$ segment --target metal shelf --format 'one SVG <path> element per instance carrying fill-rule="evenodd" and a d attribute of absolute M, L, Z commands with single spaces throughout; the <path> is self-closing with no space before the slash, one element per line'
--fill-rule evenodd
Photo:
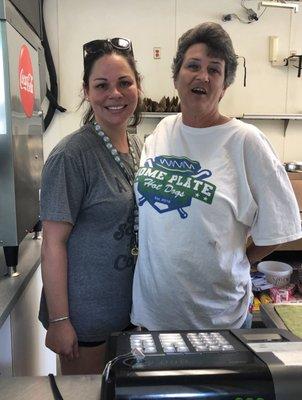
<path fill-rule="evenodd" d="M 271 120 L 269 119 L 276 120 L 274 119 L 281 120 L 302 120 L 302 114 L 247 114 L 243 113 L 242 116 L 238 116 L 235 118 L 242 119 L 260 119 Z M 142 112 L 142 117 L 147 118 L 163 118 L 169 115 L 175 115 L 179 113 L 175 112 Z"/>
<path fill-rule="evenodd" d="M 163 118 L 170 115 L 175 115 L 179 113 L 175 112 L 142 112 L 142 117 L 145 118 Z"/>
<path fill-rule="evenodd" d="M 302 120 L 302 114 L 242 114 L 244 115 L 240 118 L 247 119 L 252 119 L 279 120 Z"/>
<path fill-rule="evenodd" d="M 283 120 L 284 122 L 283 136 L 285 137 L 288 126 L 290 120 L 302 120 L 302 114 L 243 114 L 242 119 L 247 119 L 268 120 Z"/>
<path fill-rule="evenodd" d="M 286 132 L 290 120 L 302 120 L 302 114 L 246 114 L 244 113 L 240 116 L 230 116 L 240 119 L 244 119 L 267 120 L 283 120 L 284 122 L 284 129 L 283 133 L 285 137 Z M 160 119 L 165 117 L 169 115 L 174 115 L 179 114 L 176 112 L 142 112 L 142 118 L 156 118 Z"/>

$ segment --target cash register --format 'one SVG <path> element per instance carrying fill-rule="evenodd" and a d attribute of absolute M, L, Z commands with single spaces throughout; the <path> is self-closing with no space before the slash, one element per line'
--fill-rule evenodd
<path fill-rule="evenodd" d="M 111 335 L 108 346 L 107 361 L 102 377 L 101 400 L 121 399 L 142 400 L 169 399 L 254 400 L 295 400 L 302 399 L 302 340 L 285 330 L 275 329 L 237 329 L 239 330 L 193 331 L 172 331 L 123 332 Z"/>

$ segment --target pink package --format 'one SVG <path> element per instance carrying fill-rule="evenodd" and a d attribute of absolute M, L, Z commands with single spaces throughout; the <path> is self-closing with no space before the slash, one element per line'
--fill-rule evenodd
<path fill-rule="evenodd" d="M 285 287 L 280 288 L 274 287 L 270 289 L 270 296 L 272 299 L 274 303 L 289 301 L 295 298 L 293 297 L 296 287 L 296 285 L 294 284 L 290 284 Z"/>

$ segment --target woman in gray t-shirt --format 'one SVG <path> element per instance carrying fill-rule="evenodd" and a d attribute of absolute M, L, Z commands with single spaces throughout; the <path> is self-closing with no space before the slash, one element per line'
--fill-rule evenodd
<path fill-rule="evenodd" d="M 42 177 L 41 202 L 41 218 L 43 222 L 42 265 L 43 288 L 39 318 L 47 330 L 46 346 L 59 355 L 63 374 L 90 374 L 102 372 L 104 359 L 105 342 L 110 332 L 126 329 L 130 323 L 131 296 L 137 228 L 135 199 L 133 193 L 134 176 L 138 166 L 141 146 L 137 138 L 127 133 L 128 125 L 136 126 L 140 119 L 139 106 L 140 77 L 136 69 L 131 42 L 120 37 L 108 40 L 96 40 L 83 45 L 84 65 L 83 87 L 86 100 L 90 105 L 83 119 L 84 123 L 80 129 L 62 140 L 52 151 L 45 164 Z"/>

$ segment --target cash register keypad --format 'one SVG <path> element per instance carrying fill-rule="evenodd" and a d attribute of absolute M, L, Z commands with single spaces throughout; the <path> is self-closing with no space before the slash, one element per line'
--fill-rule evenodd
<path fill-rule="evenodd" d="M 136 348 L 144 353 L 156 353 L 157 351 L 154 341 L 154 340 L 151 334 L 132 334 L 130 337 L 130 346 L 132 351 L 135 347 Z"/>
<path fill-rule="evenodd" d="M 159 342 L 157 346 L 154 340 L 152 333 L 131 334 L 130 339 L 130 344 L 131 350 L 137 349 L 146 354 L 152 354 L 159 353 L 162 351 L 167 354 L 172 353 L 192 353 L 185 341 L 189 341 L 195 352 L 220 352 L 233 351 L 234 348 L 223 335 L 218 332 L 195 332 L 183 334 L 179 333 L 171 333 L 159 333 L 158 338 Z M 156 347 L 162 346 L 160 350 Z"/>
<path fill-rule="evenodd" d="M 216 332 L 201 332 L 199 333 L 188 333 L 187 336 L 192 345 L 197 352 L 214 351 L 230 351 L 235 349 L 220 333 Z"/>
<path fill-rule="evenodd" d="M 189 350 L 182 337 L 179 333 L 161 333 L 163 334 L 159 334 L 159 339 L 164 352 L 167 353 L 172 353 L 176 352 L 178 353 L 189 352 Z"/>

